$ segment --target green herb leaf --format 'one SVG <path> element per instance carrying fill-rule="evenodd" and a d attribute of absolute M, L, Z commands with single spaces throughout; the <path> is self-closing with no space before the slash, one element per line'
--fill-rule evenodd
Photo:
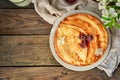
<path fill-rule="evenodd" d="M 102 19 L 106 21 L 110 21 L 110 18 L 107 17 L 103 15 L 102 18 Z"/>
<path fill-rule="evenodd" d="M 111 6 L 116 10 L 120 9 L 119 8 L 119 7 L 115 5 Z"/>
<path fill-rule="evenodd" d="M 105 27 L 111 27 L 113 22 L 110 21 L 110 22 L 104 24 Z"/>
<path fill-rule="evenodd" d="M 120 12 L 118 15 L 118 19 L 120 19 Z"/>

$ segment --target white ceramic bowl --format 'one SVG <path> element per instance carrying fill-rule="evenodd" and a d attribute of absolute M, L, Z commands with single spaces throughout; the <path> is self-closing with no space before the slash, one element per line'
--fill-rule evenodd
<path fill-rule="evenodd" d="M 89 70 L 96 67 L 101 63 L 102 63 L 104 59 L 105 59 L 108 54 L 110 48 L 111 38 L 110 34 L 108 29 L 106 29 L 106 30 L 108 34 L 108 44 L 107 48 L 101 58 L 96 62 L 90 65 L 84 66 L 77 66 L 69 64 L 65 62 L 61 59 L 59 57 L 55 51 L 53 43 L 54 39 L 53 41 L 53 37 L 58 26 L 61 21 L 66 17 L 70 15 L 80 13 L 84 13 L 89 14 L 95 17 L 100 21 L 101 21 L 99 16 L 96 14 L 92 12 L 85 10 L 73 10 L 75 11 L 71 11 L 65 14 L 58 19 L 53 26 L 51 30 L 49 42 L 50 43 L 50 47 L 52 54 L 54 57 L 58 62 L 59 63 L 63 66 L 71 70 L 78 71 L 82 71 Z"/>

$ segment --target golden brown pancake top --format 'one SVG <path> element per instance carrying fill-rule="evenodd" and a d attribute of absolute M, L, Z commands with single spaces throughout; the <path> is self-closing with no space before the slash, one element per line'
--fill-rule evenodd
<path fill-rule="evenodd" d="M 95 17 L 88 14 L 75 14 L 67 17 L 63 20 L 59 24 L 54 36 L 54 44 L 55 50 L 57 54 L 64 62 L 74 65 L 78 65 L 83 66 L 87 65 L 92 64 L 100 59 L 100 58 L 104 53 L 105 49 L 106 50 L 108 42 L 108 36 L 106 31 L 100 21 L 95 18 Z"/>

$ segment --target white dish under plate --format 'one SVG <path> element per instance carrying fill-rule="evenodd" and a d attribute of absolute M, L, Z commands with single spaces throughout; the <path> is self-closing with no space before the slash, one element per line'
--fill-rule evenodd
<path fill-rule="evenodd" d="M 50 35 L 49 44 L 50 42 L 50 47 L 52 54 L 57 61 L 59 63 L 66 68 L 71 69 L 69 70 L 79 71 L 83 71 L 92 69 L 96 67 L 101 63 L 102 63 L 104 59 L 105 59 L 108 54 L 110 47 L 111 42 L 111 38 L 109 30 L 107 28 L 106 30 L 108 34 L 108 44 L 107 48 L 102 56 L 99 60 L 94 63 L 90 65 L 84 66 L 77 66 L 69 64 L 60 59 L 56 52 L 55 51 L 53 41 L 54 41 L 53 38 L 56 30 L 60 22 L 65 18 L 70 15 L 80 13 L 84 13 L 89 14 L 95 17 L 100 21 L 101 21 L 100 17 L 96 14 L 92 12 L 85 10 L 76 10 L 68 12 L 63 15 L 56 21 L 51 30 Z"/>

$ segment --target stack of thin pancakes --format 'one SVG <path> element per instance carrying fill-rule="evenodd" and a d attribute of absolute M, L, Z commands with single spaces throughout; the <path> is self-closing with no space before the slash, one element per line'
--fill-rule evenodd
<path fill-rule="evenodd" d="M 54 44 L 55 50 L 57 54 L 64 62 L 74 65 L 83 66 L 92 64 L 100 59 L 104 53 L 107 47 L 108 41 L 108 36 L 106 31 L 100 21 L 95 18 L 94 16 L 87 14 L 75 14 L 67 17 L 63 20 L 59 24 L 54 36 Z M 84 41 L 80 38 L 80 34 L 82 34 L 87 35 L 82 37 L 86 38 L 85 37 L 88 35 L 92 36 L 92 38 L 89 43 L 85 42 L 85 44 L 81 43 Z M 80 45 L 83 44 L 84 46 L 84 47 Z"/>

